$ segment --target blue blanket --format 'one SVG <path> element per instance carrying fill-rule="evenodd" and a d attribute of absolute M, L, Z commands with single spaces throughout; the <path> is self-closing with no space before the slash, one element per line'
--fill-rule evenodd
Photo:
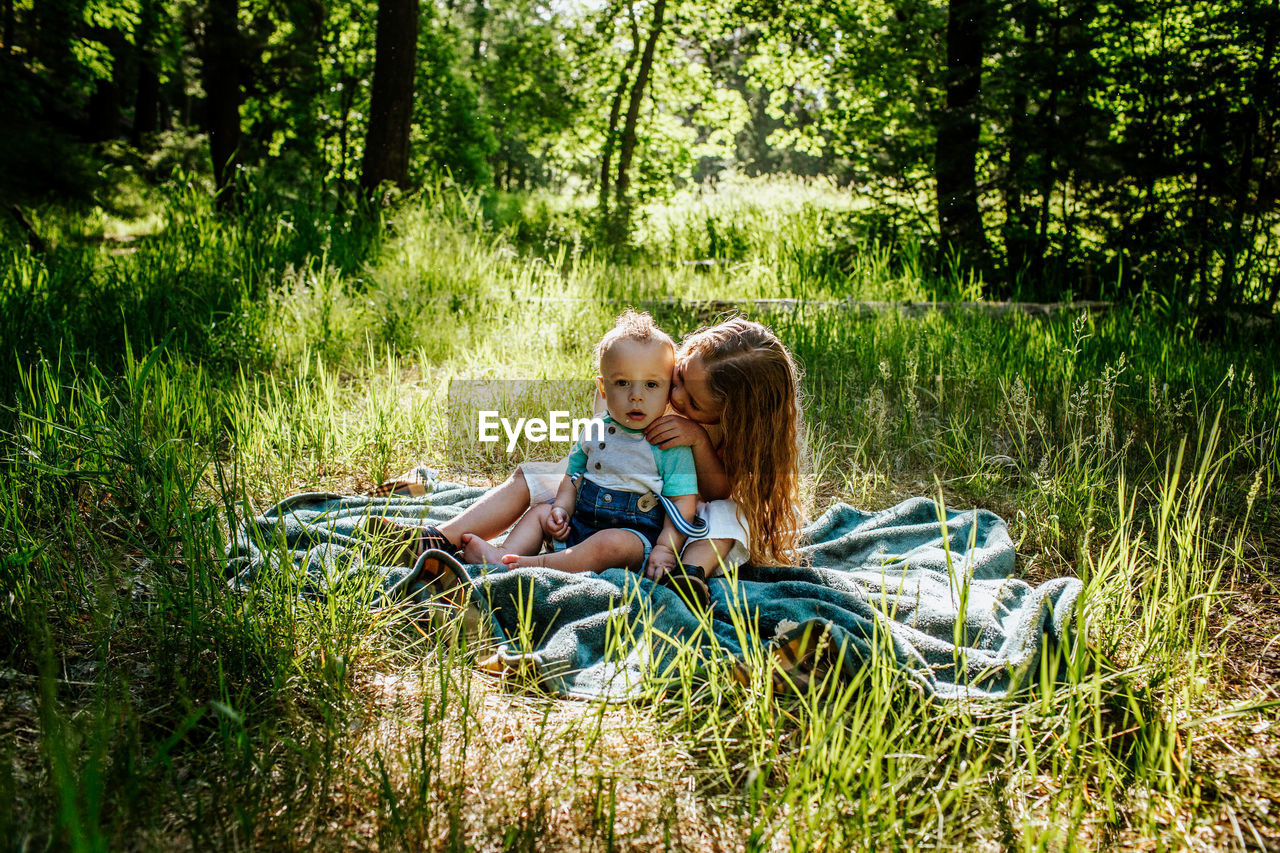
<path fill-rule="evenodd" d="M 867 513 L 839 503 L 803 530 L 805 567 L 747 567 L 711 582 L 711 614 L 694 614 L 675 593 L 621 568 L 588 575 L 571 575 L 552 570 L 467 567 L 474 615 L 487 629 L 492 643 L 479 653 L 488 670 L 530 672 L 546 689 L 563 696 L 620 700 L 647 695 L 692 668 L 727 664 L 748 678 L 746 661 L 771 659 L 774 684 L 801 691 L 813 677 L 854 677 L 873 656 L 891 662 L 908 683 L 937 698 L 1002 697 L 1037 678 L 1041 659 L 1069 641 L 1083 585 L 1077 578 L 1056 578 L 1034 587 L 1014 577 L 1015 551 L 1003 520 L 986 510 L 940 512 L 935 501 L 917 497 L 878 513 Z M 356 497 L 316 493 L 293 496 L 243 525 L 228 548 L 228 568 L 243 589 L 286 573 L 302 579 L 305 592 L 322 596 L 341 584 L 372 581 L 383 600 L 425 598 L 429 592 L 416 565 L 384 565 L 359 525 L 370 516 L 394 517 L 409 525 L 451 518 L 484 494 L 484 489 L 435 482 L 420 497 Z"/>

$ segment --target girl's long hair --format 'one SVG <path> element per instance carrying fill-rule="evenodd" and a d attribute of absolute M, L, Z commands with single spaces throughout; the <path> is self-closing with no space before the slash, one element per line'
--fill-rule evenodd
<path fill-rule="evenodd" d="M 797 543 L 802 520 L 800 509 L 800 438 L 803 434 L 799 401 L 799 370 L 787 349 L 772 331 L 763 325 L 738 317 L 691 334 L 681 344 L 679 358 L 699 355 L 708 374 L 709 392 L 721 403 L 724 438 L 720 453 L 730 484 L 730 496 L 749 527 L 751 562 L 760 565 L 788 564 L 798 562 Z"/>

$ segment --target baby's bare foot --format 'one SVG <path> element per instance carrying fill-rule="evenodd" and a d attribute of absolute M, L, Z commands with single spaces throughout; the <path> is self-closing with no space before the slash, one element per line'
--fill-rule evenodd
<path fill-rule="evenodd" d="M 483 539 L 477 535 L 468 533 L 462 536 L 462 544 L 463 562 L 472 565 L 501 565 L 505 552 Z"/>
<path fill-rule="evenodd" d="M 534 567 L 545 567 L 544 555 L 530 556 L 525 556 L 514 554 L 507 554 L 501 557 L 502 563 L 511 568 Z"/>

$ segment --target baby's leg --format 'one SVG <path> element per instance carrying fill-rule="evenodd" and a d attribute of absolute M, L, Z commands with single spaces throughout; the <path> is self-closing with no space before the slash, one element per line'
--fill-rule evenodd
<path fill-rule="evenodd" d="M 499 565 L 506 555 L 535 555 L 541 550 L 544 536 L 543 522 L 553 507 L 548 504 L 541 504 L 530 509 L 523 515 L 509 534 L 501 547 L 493 545 L 474 534 L 467 535 L 464 541 L 463 554 L 465 562 L 477 564 Z"/>
<path fill-rule="evenodd" d="M 568 572 L 602 571 L 609 568 L 624 567 L 639 571 L 646 552 L 643 543 L 636 534 L 626 530 L 611 529 L 597 532 L 579 544 L 558 552 L 533 556 L 510 555 L 503 558 L 503 562 L 512 566 L 541 566 Z"/>

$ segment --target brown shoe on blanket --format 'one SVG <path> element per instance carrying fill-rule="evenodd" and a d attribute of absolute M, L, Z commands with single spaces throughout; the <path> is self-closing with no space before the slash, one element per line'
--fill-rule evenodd
<path fill-rule="evenodd" d="M 703 567 L 696 565 L 683 565 L 671 569 L 658 581 L 659 585 L 675 591 L 689 607 L 705 610 L 710 606 L 710 592 Z"/>
<path fill-rule="evenodd" d="M 460 607 L 467 606 L 472 585 L 470 577 L 460 562 L 451 553 L 431 548 L 420 558 L 416 580 L 425 583 L 433 595 L 448 604 Z"/>

